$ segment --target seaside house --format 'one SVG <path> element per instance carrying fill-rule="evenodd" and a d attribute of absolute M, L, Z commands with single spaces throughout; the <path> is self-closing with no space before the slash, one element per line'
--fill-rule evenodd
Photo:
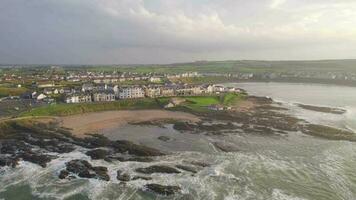
<path fill-rule="evenodd" d="M 67 96 L 65 102 L 68 103 L 83 103 L 92 102 L 92 98 L 90 94 L 74 94 L 76 95 L 71 95 Z"/>
<path fill-rule="evenodd" d="M 117 95 L 119 98 L 120 99 L 126 99 L 141 98 L 145 97 L 145 93 L 143 89 L 143 88 L 137 86 L 133 86 L 131 87 L 124 87 L 120 88 Z"/>
<path fill-rule="evenodd" d="M 108 91 L 104 91 L 100 92 L 97 92 L 93 94 L 93 98 L 94 102 L 106 102 L 115 101 L 115 96 L 114 92 Z"/>
<path fill-rule="evenodd" d="M 146 96 L 151 98 L 160 97 L 161 95 L 161 88 L 156 86 L 150 86 L 146 88 L 145 91 Z"/>

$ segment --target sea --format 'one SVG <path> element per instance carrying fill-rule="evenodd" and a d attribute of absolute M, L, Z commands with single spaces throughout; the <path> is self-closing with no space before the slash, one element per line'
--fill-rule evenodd
<path fill-rule="evenodd" d="M 259 135 L 246 133 L 219 135 L 193 134 L 179 132 L 173 129 L 172 125 L 168 124 L 161 127 L 127 125 L 119 128 L 104 130 L 103 134 L 112 139 L 125 139 L 159 149 L 171 155 L 161 157 L 152 163 L 122 162 L 109 162 L 98 160 L 92 160 L 85 155 L 86 149 L 80 148 L 70 153 L 58 155 L 57 159 L 51 161 L 46 169 L 33 164 L 21 161 L 19 166 L 15 169 L 7 168 L 0 169 L 0 199 L 12 200 L 33 199 L 43 200 L 60 199 L 109 199 L 135 200 L 156 199 L 248 200 L 356 200 L 356 143 L 347 141 L 333 141 L 293 132 L 283 136 Z M 311 122 L 356 131 L 356 87 L 336 86 L 313 84 L 271 83 L 227 83 L 223 85 L 243 88 L 253 95 L 270 97 L 289 109 L 290 114 Z M 116 171 L 120 170 L 133 174 L 136 168 L 149 166 L 154 164 L 167 165 L 186 164 L 196 161 L 211 164 L 195 174 L 183 173 L 174 175 L 152 174 L 152 181 L 136 180 L 124 184 L 116 179 Z M 100 165 L 108 167 L 111 178 L 109 182 L 92 179 L 85 179 L 61 180 L 57 178 L 60 170 L 64 168 L 65 162 L 74 159 L 84 159 L 89 161 L 94 165 Z M 181 193 L 170 197 L 160 196 L 146 191 L 141 188 L 148 183 L 156 183 L 164 185 L 179 185 L 182 189 Z M 298 103 L 319 106 L 335 107 L 345 109 L 346 113 L 342 115 L 323 113 L 303 109 L 297 106 Z M 227 153 L 215 149 L 213 142 L 224 143 L 238 147 L 239 151 Z M 166 136 L 171 139 L 167 141 L 159 140 L 158 136 Z"/>

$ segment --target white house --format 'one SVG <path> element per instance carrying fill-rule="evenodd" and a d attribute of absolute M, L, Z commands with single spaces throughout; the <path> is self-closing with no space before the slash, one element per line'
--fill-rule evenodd
<path fill-rule="evenodd" d="M 144 92 L 143 88 L 135 86 L 131 87 L 128 87 L 120 88 L 117 96 L 118 96 L 119 99 L 128 99 L 139 98 L 143 98 L 145 96 L 145 92 Z"/>
<path fill-rule="evenodd" d="M 37 96 L 37 100 L 42 100 L 46 98 L 47 96 L 43 94 L 41 94 Z"/>

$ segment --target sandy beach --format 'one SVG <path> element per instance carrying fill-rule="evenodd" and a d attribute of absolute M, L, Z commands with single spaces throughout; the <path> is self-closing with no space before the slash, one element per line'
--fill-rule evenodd
<path fill-rule="evenodd" d="M 109 111 L 92 113 L 88 113 L 80 115 L 75 115 L 66 117 L 62 117 L 58 118 L 61 126 L 72 129 L 73 134 L 79 137 L 84 137 L 86 133 L 100 133 L 100 131 L 105 129 L 119 127 L 127 124 L 128 123 L 132 123 L 148 121 L 161 120 L 169 119 L 191 121 L 196 122 L 201 120 L 196 116 L 188 113 L 159 110 L 136 110 L 134 111 Z"/>

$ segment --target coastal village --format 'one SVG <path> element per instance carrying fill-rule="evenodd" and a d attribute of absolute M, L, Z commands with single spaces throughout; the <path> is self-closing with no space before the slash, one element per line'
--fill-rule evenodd
<path fill-rule="evenodd" d="M 200 85 L 177 84 L 157 85 L 140 85 L 126 86 L 105 84 L 85 83 L 79 88 L 44 88 L 41 93 L 36 91 L 30 94 L 26 94 L 21 97 L 47 102 L 54 102 L 53 95 L 64 95 L 64 103 L 79 103 L 102 102 L 108 102 L 126 99 L 152 98 L 163 97 L 195 96 L 217 94 L 229 92 L 241 92 L 240 88 L 230 87 L 225 87 L 221 85 L 210 84 Z"/>
<path fill-rule="evenodd" d="M 27 109 L 48 104 L 74 104 L 98 102 L 110 102 L 124 100 L 150 98 L 170 97 L 193 96 L 202 96 L 217 95 L 223 93 L 241 93 L 241 89 L 233 87 L 224 87 L 223 85 L 211 84 L 190 84 L 174 81 L 183 77 L 200 77 L 204 76 L 196 72 L 188 72 L 179 74 L 171 75 L 141 74 L 113 73 L 109 74 L 89 72 L 70 73 L 68 77 L 50 76 L 47 81 L 40 81 L 32 83 L 30 90 L 15 96 L 8 96 L 0 99 L 1 103 L 8 103 L 10 107 L 12 102 L 21 102 L 26 105 Z M 175 98 L 165 107 L 173 107 L 179 104 L 179 99 Z M 215 110 L 222 110 L 230 108 L 219 107 L 220 105 L 211 105 L 208 109 Z M 65 79 L 65 83 L 74 83 L 64 86 L 58 83 L 58 79 L 60 80 Z M 20 83 L 17 88 L 23 87 Z M 14 110 L 18 109 L 15 105 Z"/>

